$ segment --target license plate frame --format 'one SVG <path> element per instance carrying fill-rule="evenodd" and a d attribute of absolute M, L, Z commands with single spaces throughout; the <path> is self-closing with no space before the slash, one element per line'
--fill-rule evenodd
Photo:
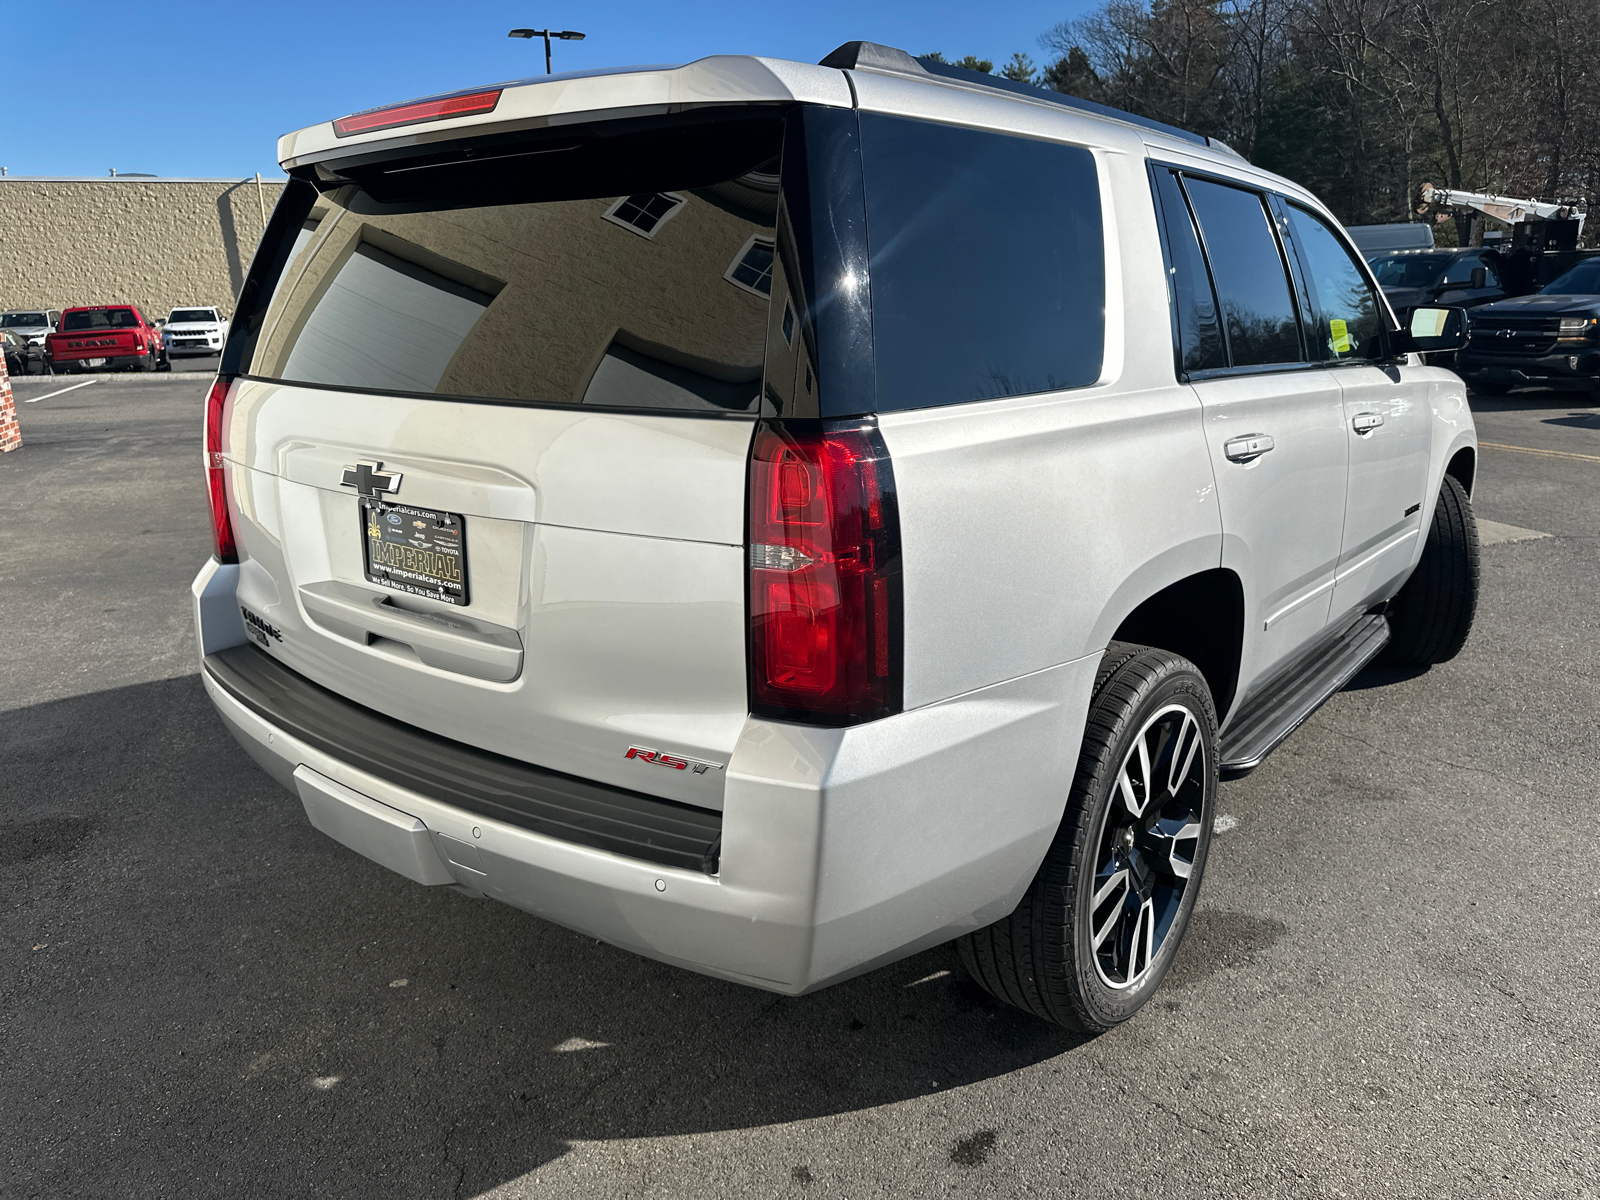
<path fill-rule="evenodd" d="M 389 501 L 362 498 L 359 505 L 360 527 L 364 575 L 369 582 L 398 591 L 460 607 L 470 605 L 467 564 L 466 523 L 463 515 Z"/>

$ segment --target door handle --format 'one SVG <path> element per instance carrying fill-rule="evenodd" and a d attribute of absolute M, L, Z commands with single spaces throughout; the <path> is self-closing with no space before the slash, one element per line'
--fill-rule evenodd
<path fill-rule="evenodd" d="M 1383 417 L 1379 414 L 1370 412 L 1356 414 L 1352 420 L 1352 427 L 1357 434 L 1367 434 L 1383 424 Z"/>
<path fill-rule="evenodd" d="M 1251 434 L 1229 439 L 1224 445 L 1225 456 L 1231 461 L 1243 463 L 1251 461 L 1272 450 L 1276 444 L 1271 436 L 1263 434 Z"/>

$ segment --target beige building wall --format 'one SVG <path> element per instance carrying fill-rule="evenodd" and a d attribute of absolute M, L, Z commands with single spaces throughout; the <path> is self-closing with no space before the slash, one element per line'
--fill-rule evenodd
<path fill-rule="evenodd" d="M 235 298 L 264 227 L 284 185 L 282 181 L 130 179 L 44 179 L 0 178 L 0 308 L 54 308 L 111 303 L 133 303 L 151 319 L 163 318 L 171 308 L 186 305 L 216 306 L 231 317 Z"/>

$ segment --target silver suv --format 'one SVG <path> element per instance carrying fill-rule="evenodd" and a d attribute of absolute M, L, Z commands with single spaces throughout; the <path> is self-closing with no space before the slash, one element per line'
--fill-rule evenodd
<path fill-rule="evenodd" d="M 1371 658 L 1440 663 L 1461 648 L 1476 606 L 1475 433 L 1460 380 L 1417 355 L 1459 342 L 1460 311 L 1423 308 L 1403 331 L 1339 226 L 1313 196 L 1204 138 L 1069 98 L 854 42 L 815 66 L 749 57 L 530 81 L 377 109 L 286 136 L 279 155 L 291 178 L 246 281 L 205 419 L 215 553 L 193 586 L 205 685 L 229 728 L 327 835 L 419 883 L 490 896 L 652 958 L 785 994 L 807 992 L 953 938 L 982 987 L 1049 1020 L 1094 1030 L 1128 1019 L 1155 990 L 1177 950 L 1205 868 L 1218 780 L 1248 771 Z"/>

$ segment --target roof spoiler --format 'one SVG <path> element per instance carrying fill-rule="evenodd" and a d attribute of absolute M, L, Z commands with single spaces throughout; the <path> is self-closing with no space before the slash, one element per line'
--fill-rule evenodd
<path fill-rule="evenodd" d="M 928 58 L 916 58 L 900 49 L 866 41 L 852 41 L 841 45 L 821 60 L 819 65 L 844 70 L 864 69 L 893 74 L 943 78 L 966 85 L 1007 92 L 1096 116 L 1131 124 L 1199 145 L 1209 147 L 1243 160 L 1242 156 L 1222 142 L 1151 119 L 1031 84 L 978 72 Z"/>

